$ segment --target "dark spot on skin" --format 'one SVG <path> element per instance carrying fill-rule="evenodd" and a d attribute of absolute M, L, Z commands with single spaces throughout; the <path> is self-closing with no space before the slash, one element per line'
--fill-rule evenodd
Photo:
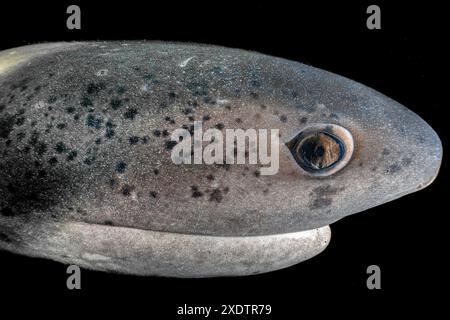
<path fill-rule="evenodd" d="M 212 174 L 209 174 L 209 176 L 208 174 L 206 178 L 210 181 L 213 181 L 215 178 Z"/>
<path fill-rule="evenodd" d="M 308 120 L 307 117 L 301 117 L 300 119 L 300 123 L 303 124 L 305 124 L 307 121 Z"/>
<path fill-rule="evenodd" d="M 338 188 L 334 188 L 330 185 L 324 185 L 326 186 L 321 186 L 314 188 L 310 194 L 311 199 L 310 197 L 309 209 L 313 210 L 326 208 L 332 204 L 333 200 L 332 196 L 334 196 L 339 190 Z"/>
<path fill-rule="evenodd" d="M 171 91 L 168 93 L 169 98 L 171 99 L 175 99 L 177 96 L 175 92 Z"/>
<path fill-rule="evenodd" d="M 16 125 L 19 126 L 23 125 L 25 121 L 25 118 L 23 117 L 17 117 L 16 120 Z"/>
<path fill-rule="evenodd" d="M 287 121 L 287 116 L 285 115 L 281 115 L 280 117 L 280 121 L 284 123 L 288 122 Z"/>
<path fill-rule="evenodd" d="M 13 129 L 14 121 L 14 116 L 6 116 L 0 119 L 0 137 L 3 138 L 7 138 L 12 130 Z"/>
<path fill-rule="evenodd" d="M 339 117 L 336 113 L 332 113 L 328 116 L 332 119 L 339 119 Z"/>
<path fill-rule="evenodd" d="M 57 101 L 57 97 L 55 96 L 50 96 L 47 100 L 48 103 L 51 104 L 56 102 Z"/>
<path fill-rule="evenodd" d="M 136 118 L 137 113 L 138 113 L 136 109 L 132 108 L 128 110 L 124 113 L 124 117 L 127 119 L 134 120 L 135 116 Z"/>
<path fill-rule="evenodd" d="M 198 187 L 194 185 L 195 186 L 191 186 L 192 196 L 194 198 L 202 197 L 203 195 L 204 194 L 200 191 L 199 191 Z"/>
<path fill-rule="evenodd" d="M 166 116 L 165 119 L 165 121 L 169 122 L 171 124 L 175 124 L 175 120 L 172 118 L 168 116 Z"/>
<path fill-rule="evenodd" d="M 115 133 L 115 131 L 111 128 L 108 127 L 106 130 L 105 137 L 110 138 L 114 137 Z"/>
<path fill-rule="evenodd" d="M 222 193 L 220 189 L 214 189 L 211 193 L 209 199 L 209 201 L 216 201 L 214 202 L 220 203 L 222 201 L 223 197 Z"/>
<path fill-rule="evenodd" d="M 203 121 L 207 121 L 210 120 L 210 115 L 207 115 L 203 116 Z"/>
<path fill-rule="evenodd" d="M 389 155 L 390 153 L 390 151 L 386 148 L 384 148 L 382 152 L 382 155 L 385 156 Z"/>
<path fill-rule="evenodd" d="M 142 139 L 142 144 L 147 144 L 150 138 L 148 137 L 150 136 L 145 135 L 147 136 L 142 137 L 142 138 L 141 141 Z"/>
<path fill-rule="evenodd" d="M 223 123 L 219 123 L 215 125 L 216 128 L 220 130 L 221 130 L 225 127 Z"/>
<path fill-rule="evenodd" d="M 75 108 L 73 107 L 68 107 L 65 109 L 67 113 L 72 114 L 75 112 Z"/>
<path fill-rule="evenodd" d="M 91 155 L 84 159 L 84 163 L 87 165 L 91 165 L 95 162 L 96 158 L 94 155 Z"/>
<path fill-rule="evenodd" d="M 87 85 L 86 92 L 91 95 L 96 94 L 97 94 L 106 87 L 104 83 L 90 83 Z"/>
<path fill-rule="evenodd" d="M 254 171 L 254 176 L 256 177 L 260 177 L 261 174 L 259 170 L 255 170 L 257 171 Z"/>
<path fill-rule="evenodd" d="M 386 170 L 386 173 L 389 174 L 393 174 L 399 172 L 401 170 L 401 166 L 397 164 L 393 164 L 389 166 L 388 166 Z"/>
<path fill-rule="evenodd" d="M 162 135 L 167 137 L 168 135 L 169 137 L 169 133 L 168 130 L 164 129 L 162 132 Z"/>
<path fill-rule="evenodd" d="M 3 104 L 1 104 L 0 107 L 0 112 L 1 112 L 5 109 L 5 105 Z"/>
<path fill-rule="evenodd" d="M 404 166 L 408 166 L 412 163 L 412 159 L 410 158 L 403 158 L 402 161 L 402 165 Z"/>
<path fill-rule="evenodd" d="M 192 116 L 189 116 L 188 119 L 189 121 L 193 121 L 196 119 Z"/>
<path fill-rule="evenodd" d="M 138 143 L 140 139 L 138 136 L 131 136 L 130 138 L 129 136 L 129 141 L 130 145 L 134 145 Z"/>
<path fill-rule="evenodd" d="M 105 220 L 103 224 L 109 226 L 113 226 L 114 225 L 112 221 L 110 220 Z"/>
<path fill-rule="evenodd" d="M 0 241 L 2 242 L 9 243 L 13 242 L 12 239 L 9 238 L 9 236 L 2 232 L 0 232 Z"/>
<path fill-rule="evenodd" d="M 17 141 L 19 141 L 19 142 L 23 140 L 25 138 L 26 134 L 23 132 L 18 132 L 16 138 L 17 136 Z"/>
<path fill-rule="evenodd" d="M 38 131 L 34 130 L 31 135 L 29 142 L 32 146 L 33 145 L 37 144 L 39 138 L 39 134 Z"/>
<path fill-rule="evenodd" d="M 58 142 L 55 146 L 55 149 L 57 153 L 62 153 L 66 151 L 67 149 L 66 145 L 62 142 Z"/>
<path fill-rule="evenodd" d="M 194 111 L 190 108 L 187 108 L 183 109 L 182 113 L 186 115 L 187 115 L 193 112 Z"/>
<path fill-rule="evenodd" d="M 66 159 L 68 160 L 66 161 L 73 161 L 77 156 L 78 152 L 74 150 L 72 151 L 70 151 Z"/>
<path fill-rule="evenodd" d="M 118 99 L 112 99 L 110 102 L 111 107 L 115 110 L 119 109 L 122 105 L 122 100 Z"/>
<path fill-rule="evenodd" d="M 47 145 L 43 142 L 38 142 L 34 147 L 34 151 L 40 156 L 42 156 L 47 150 Z"/>
<path fill-rule="evenodd" d="M 126 92 L 126 88 L 123 86 L 118 86 L 116 91 L 118 94 L 122 94 Z"/>
<path fill-rule="evenodd" d="M 189 100 L 188 103 L 188 105 L 194 107 L 194 108 L 198 107 L 198 105 L 197 101 L 195 101 Z"/>
<path fill-rule="evenodd" d="M 157 192 L 153 191 L 152 192 L 151 190 L 150 195 L 152 198 L 157 198 L 158 194 Z"/>
<path fill-rule="evenodd" d="M 262 84 L 260 80 L 256 79 L 255 79 L 250 82 L 250 83 L 252 87 L 260 87 Z"/>
<path fill-rule="evenodd" d="M 121 192 L 124 196 L 130 196 L 132 191 L 136 188 L 127 184 L 122 187 Z"/>
<path fill-rule="evenodd" d="M 242 123 L 242 119 L 238 118 L 235 119 L 236 123 Z"/>
<path fill-rule="evenodd" d="M 170 140 L 168 141 L 166 141 L 165 146 L 167 150 L 171 150 L 176 146 L 178 142 Z"/>
<path fill-rule="evenodd" d="M 188 90 L 190 90 L 194 96 L 204 96 L 208 95 L 208 91 L 209 89 L 206 81 L 202 81 L 196 82 L 195 81 L 190 83 L 187 86 Z"/>
<path fill-rule="evenodd" d="M 48 133 L 52 130 L 53 126 L 50 122 L 49 125 L 48 123 L 46 127 L 48 128 L 45 130 L 45 133 Z"/>
<path fill-rule="evenodd" d="M 250 92 L 250 94 L 251 98 L 256 99 L 260 98 L 259 97 L 259 94 L 254 92 Z"/>
<path fill-rule="evenodd" d="M 103 121 L 102 119 L 91 114 L 89 114 L 86 119 L 86 125 L 93 128 L 98 129 L 100 129 Z"/>
<path fill-rule="evenodd" d="M 110 120 L 109 119 L 106 123 L 106 131 L 105 135 L 108 139 L 114 137 L 115 133 L 114 129 L 113 128 L 115 127 L 114 123 Z"/>
<path fill-rule="evenodd" d="M 95 144 L 97 144 L 98 145 L 102 143 L 102 142 L 101 138 L 99 138 L 95 140 Z"/>
<path fill-rule="evenodd" d="M 121 161 L 116 164 L 116 171 L 119 173 L 124 173 L 126 169 L 127 165 L 125 162 Z"/>
<path fill-rule="evenodd" d="M 159 129 L 155 129 L 154 131 L 153 129 L 153 133 L 156 137 L 160 137 L 161 135 L 161 131 Z"/>
<path fill-rule="evenodd" d="M 82 97 L 80 102 L 81 106 L 85 107 L 92 106 L 93 104 L 90 98 L 86 97 Z"/>
<path fill-rule="evenodd" d="M 155 175 L 158 175 L 159 173 L 159 169 L 155 168 L 153 171 Z"/>
<path fill-rule="evenodd" d="M 225 192 L 223 193 L 228 193 L 229 191 L 229 187 L 224 187 L 223 191 Z"/>
<path fill-rule="evenodd" d="M 80 115 L 75 115 L 74 118 L 75 121 L 78 121 L 80 117 Z"/>
<path fill-rule="evenodd" d="M 49 162 L 49 164 L 53 166 L 53 165 L 57 164 L 58 161 L 56 157 L 51 157 L 48 162 Z"/>
<path fill-rule="evenodd" d="M 216 104 L 216 100 L 208 96 L 205 96 L 203 99 L 204 103 L 205 103 L 209 104 L 214 105 Z"/>
<path fill-rule="evenodd" d="M 64 123 L 58 123 L 56 127 L 61 130 L 64 130 L 62 129 L 66 128 L 66 124 Z"/>
<path fill-rule="evenodd" d="M 9 217 L 14 216 L 14 213 L 11 208 L 7 207 L 1 209 L 1 214 L 2 216 Z"/>
<path fill-rule="evenodd" d="M 110 185 L 111 189 L 115 189 L 115 188 L 117 185 L 117 181 L 114 179 L 110 179 L 109 182 L 109 187 Z"/>

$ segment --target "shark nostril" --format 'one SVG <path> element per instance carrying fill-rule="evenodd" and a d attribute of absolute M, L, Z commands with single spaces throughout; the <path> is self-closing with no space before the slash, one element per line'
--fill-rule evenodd
<path fill-rule="evenodd" d="M 354 146 L 352 136 L 350 132 L 344 128 L 334 124 L 317 124 L 309 127 L 298 134 L 286 144 L 298 165 L 308 174 L 316 176 L 328 176 L 342 169 L 349 161 L 352 155 Z"/>

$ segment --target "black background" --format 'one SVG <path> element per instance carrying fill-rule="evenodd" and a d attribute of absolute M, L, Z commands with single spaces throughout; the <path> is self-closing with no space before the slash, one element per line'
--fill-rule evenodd
<path fill-rule="evenodd" d="M 448 90 L 448 50 L 445 45 L 449 38 L 444 8 L 428 1 L 422 4 L 369 2 L 339 3 L 258 4 L 208 1 L 204 3 L 158 3 L 154 1 L 120 2 L 57 1 L 45 3 L 11 3 L 0 5 L 0 50 L 43 41 L 100 40 L 116 39 L 123 40 L 140 39 L 196 42 L 243 48 L 302 62 L 345 76 L 369 86 L 402 103 L 426 120 L 438 132 L 446 151 L 449 129 L 446 114 Z M 191 304 L 218 307 L 222 304 L 272 304 L 272 318 L 285 319 L 300 318 L 310 311 L 319 316 L 326 312 L 347 314 L 356 313 L 363 319 L 366 315 L 438 311 L 448 284 L 447 240 L 444 219 L 449 211 L 446 204 L 448 170 L 444 153 L 443 166 L 437 180 L 426 189 L 356 215 L 348 217 L 332 225 L 332 242 L 323 253 L 312 259 L 290 268 L 266 274 L 240 278 L 222 278 L 193 280 L 127 276 L 82 270 L 82 290 L 69 291 L 66 287 L 66 266 L 58 263 L 0 252 L 0 286 L 2 307 L 18 300 L 24 307 L 15 310 L 21 312 L 27 309 L 28 302 L 37 301 L 40 309 L 46 313 L 63 304 L 71 311 L 94 305 L 102 311 L 143 311 L 144 318 L 175 318 L 177 305 Z M 78 4 L 81 8 L 82 29 L 70 31 L 66 27 L 66 9 L 69 4 Z M 366 29 L 366 7 L 374 3 L 381 6 L 382 30 Z M 366 268 L 372 264 L 381 266 L 382 290 L 368 290 L 366 286 Z"/>

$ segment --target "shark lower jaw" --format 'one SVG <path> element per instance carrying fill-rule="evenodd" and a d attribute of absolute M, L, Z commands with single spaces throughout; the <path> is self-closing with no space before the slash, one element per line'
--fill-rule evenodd
<path fill-rule="evenodd" d="M 330 241 L 331 233 L 329 226 L 298 232 L 260 236 L 229 237 L 196 235 L 172 233 L 113 226 L 74 222 L 62 223 L 48 222 L 27 230 L 16 229 L 16 234 L 7 244 L 0 243 L 2 249 L 36 257 L 45 258 L 68 264 L 74 264 L 87 269 L 108 272 L 148 276 L 188 278 L 222 277 L 227 276 L 243 276 L 268 272 L 288 267 L 312 258 L 323 251 Z"/>

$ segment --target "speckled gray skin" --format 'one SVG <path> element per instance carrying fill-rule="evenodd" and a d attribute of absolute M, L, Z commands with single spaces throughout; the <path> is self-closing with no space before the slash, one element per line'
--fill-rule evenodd
<path fill-rule="evenodd" d="M 209 46 L 144 42 L 42 44 L 0 52 L 0 236 L 0 246 L 19 253 L 23 242 L 21 228 L 43 230 L 54 223 L 65 225 L 104 225 L 123 230 L 145 230 L 151 239 L 156 239 L 152 231 L 159 231 L 176 240 L 185 235 L 228 237 L 264 236 L 303 231 L 325 226 L 347 215 L 359 212 L 423 188 L 434 179 L 440 166 L 442 151 L 440 140 L 432 129 L 414 113 L 378 92 L 345 78 L 302 64 L 246 51 Z M 280 171 L 274 176 L 260 176 L 258 165 L 175 165 L 170 158 L 170 132 L 181 127 L 191 128 L 194 120 L 204 120 L 203 128 L 280 129 L 280 142 L 286 142 L 312 124 L 338 124 L 353 134 L 355 151 L 347 166 L 329 177 L 319 178 L 306 175 L 293 160 L 287 147 L 280 146 Z M 156 266 L 141 274 L 180 275 L 179 270 L 168 267 L 166 273 Z M 15 224 L 14 233 L 2 227 Z M 228 274 L 247 274 L 230 268 Z M 106 238 L 112 250 L 119 248 Z M 275 265 L 262 268 L 266 271 L 279 267 Z M 116 235 L 115 241 L 125 234 L 122 230 Z M 112 265 L 101 269 L 117 270 Z M 142 270 L 137 266 L 128 272 Z M 41 255 L 56 258 L 57 254 Z M 320 246 L 310 252 L 319 252 Z"/>

